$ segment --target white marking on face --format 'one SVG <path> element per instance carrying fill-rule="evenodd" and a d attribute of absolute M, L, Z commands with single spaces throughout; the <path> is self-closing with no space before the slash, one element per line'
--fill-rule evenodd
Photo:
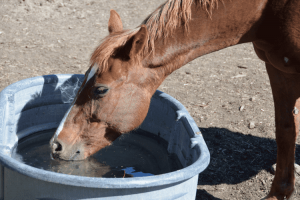
<path fill-rule="evenodd" d="M 65 114 L 56 131 L 53 138 L 52 137 L 51 143 L 53 143 L 54 139 L 56 139 L 60 133 L 63 128 L 65 122 L 67 117 L 75 103 L 77 99 L 77 97 L 80 93 L 81 91 L 82 90 L 78 91 L 78 94 L 74 100 L 72 104 L 68 110 Z M 93 78 L 96 73 L 98 68 L 96 64 L 91 68 L 91 69 L 89 73 L 86 81 L 85 83 L 86 85 L 88 81 L 92 78 Z"/>
<path fill-rule="evenodd" d="M 94 76 L 96 73 L 98 68 L 96 64 L 91 68 L 91 69 L 88 75 L 88 77 L 86 83 L 93 77 L 94 77 Z"/>
<path fill-rule="evenodd" d="M 53 138 L 52 138 L 51 142 L 52 144 L 55 139 L 56 139 L 63 128 L 65 121 L 73 106 L 75 101 L 74 101 L 68 110 L 65 114 L 56 131 Z"/>

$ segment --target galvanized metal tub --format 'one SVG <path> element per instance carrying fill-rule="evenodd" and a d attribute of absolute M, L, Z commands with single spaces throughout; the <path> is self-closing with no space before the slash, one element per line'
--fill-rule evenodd
<path fill-rule="evenodd" d="M 19 140 L 29 135 L 39 131 L 56 128 L 67 110 L 83 80 L 83 75 L 66 75 L 50 75 L 26 79 L 13 84 L 4 89 L 0 94 L 0 199 L 10 200 L 14 199 L 23 200 L 33 199 L 46 200 L 96 199 L 146 200 L 172 200 L 176 199 L 185 200 L 195 199 L 197 187 L 198 175 L 209 165 L 210 155 L 203 138 L 195 122 L 180 102 L 165 93 L 158 91 L 153 96 L 148 114 L 140 129 L 159 135 L 168 142 L 168 152 L 176 154 L 184 168 L 177 171 L 155 176 L 130 178 L 93 178 L 61 174 L 35 168 L 19 162 L 10 156 L 12 149 Z"/>

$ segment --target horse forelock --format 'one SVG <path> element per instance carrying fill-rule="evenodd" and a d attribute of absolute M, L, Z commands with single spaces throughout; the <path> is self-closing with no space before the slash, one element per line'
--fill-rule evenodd
<path fill-rule="evenodd" d="M 140 57 L 148 55 L 154 53 L 155 49 L 154 45 L 154 41 L 159 38 L 166 37 L 175 29 L 183 24 L 185 26 L 185 30 L 188 31 L 188 23 L 191 19 L 192 16 L 191 11 L 191 7 L 193 3 L 198 4 L 207 12 L 211 18 L 213 8 L 218 7 L 218 1 L 224 2 L 222 0 L 168 0 L 163 4 L 141 23 L 146 25 L 148 32 L 148 41 L 144 47 L 144 49 L 140 55 L 137 55 L 137 60 L 140 60 Z M 97 47 L 92 55 L 91 60 L 91 65 L 97 64 L 99 68 L 99 74 L 108 70 L 108 59 L 113 56 L 117 49 L 125 45 L 127 41 L 131 38 L 139 31 L 139 27 L 132 30 L 127 30 L 115 33 L 110 34 L 103 40 L 101 45 Z"/>

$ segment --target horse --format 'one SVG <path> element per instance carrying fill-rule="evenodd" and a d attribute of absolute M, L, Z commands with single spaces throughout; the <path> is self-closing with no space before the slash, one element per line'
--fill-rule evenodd
<path fill-rule="evenodd" d="M 265 199 L 269 200 L 290 198 L 294 191 L 295 178 L 294 173 L 295 151 L 295 144 L 299 129 L 300 89 L 300 59 L 300 1 L 294 0 L 167 0 L 143 21 L 136 29 L 124 30 L 120 16 L 112 9 L 108 25 L 109 34 L 95 50 L 91 55 L 90 64 L 81 87 L 69 110 L 68 110 L 50 142 L 53 157 L 68 160 L 76 160 L 85 159 L 99 150 L 111 144 L 117 137 L 138 127 L 146 117 L 149 107 L 151 97 L 164 79 L 174 71 L 192 60 L 206 54 L 231 46 L 243 43 L 252 42 L 257 56 L 264 61 L 270 81 L 275 108 L 276 141 L 277 145 L 277 165 L 274 179 L 270 191 Z"/>

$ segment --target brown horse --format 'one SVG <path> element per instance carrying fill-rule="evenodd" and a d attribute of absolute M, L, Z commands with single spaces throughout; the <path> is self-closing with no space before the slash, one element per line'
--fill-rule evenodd
<path fill-rule="evenodd" d="M 295 143 L 299 128 L 300 86 L 300 0 L 168 0 L 146 19 L 139 28 L 131 30 L 123 30 L 122 22 L 118 14 L 112 10 L 108 25 L 109 34 L 94 52 L 91 58 L 91 66 L 86 74 L 85 79 L 77 96 L 53 137 L 50 143 L 54 157 L 69 160 L 83 159 L 93 154 L 102 148 L 111 144 L 117 137 L 138 127 L 143 121 L 147 114 L 151 97 L 165 78 L 175 70 L 198 57 L 240 43 L 252 42 L 258 57 L 265 62 L 271 84 L 275 105 L 276 139 L 278 148 L 277 155 L 277 167 L 273 184 L 267 199 L 282 199 L 291 197 L 294 190 L 294 165 Z"/>

